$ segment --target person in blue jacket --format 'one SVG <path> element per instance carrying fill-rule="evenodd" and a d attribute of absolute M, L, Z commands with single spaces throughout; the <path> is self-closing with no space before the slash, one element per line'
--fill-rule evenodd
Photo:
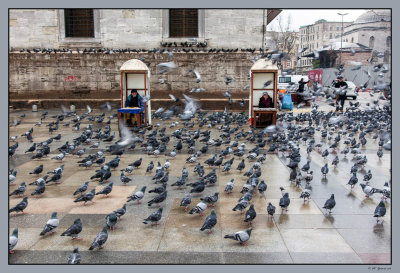
<path fill-rule="evenodd" d="M 141 120 L 140 116 L 141 114 L 143 118 L 144 108 L 145 107 L 144 105 L 142 97 L 139 95 L 137 90 L 132 88 L 131 93 L 128 97 L 125 102 L 125 107 L 130 107 L 141 108 L 141 109 L 140 113 L 136 114 L 134 114 L 137 122 L 137 125 L 140 126 L 141 124 Z M 132 114 L 127 114 L 128 115 L 128 120 L 130 120 L 130 116 Z"/>

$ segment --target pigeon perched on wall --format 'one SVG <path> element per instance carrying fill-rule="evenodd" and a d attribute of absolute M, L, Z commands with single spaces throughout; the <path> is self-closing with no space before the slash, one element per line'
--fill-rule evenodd
<path fill-rule="evenodd" d="M 335 207 L 336 203 L 335 199 L 334 198 L 334 194 L 332 194 L 330 198 L 326 201 L 324 206 L 322 207 L 328 211 L 329 209 L 329 214 L 331 214 L 331 210 Z"/>
<path fill-rule="evenodd" d="M 212 213 L 208 216 L 207 217 L 200 230 L 203 231 L 207 229 L 209 229 L 208 233 L 212 233 L 212 229 L 217 223 L 217 216 L 214 209 L 210 212 Z"/>
<path fill-rule="evenodd" d="M 67 230 L 60 235 L 61 236 L 69 236 L 73 239 L 76 239 L 81 240 L 81 238 L 79 236 L 79 234 L 82 230 L 82 224 L 80 219 L 79 218 L 74 221 L 74 222 Z"/>
<path fill-rule="evenodd" d="M 252 228 L 250 228 L 245 231 L 240 231 L 233 234 L 229 234 L 224 236 L 224 238 L 226 238 L 238 241 L 243 245 L 247 245 L 246 242 L 250 239 Z"/>
<path fill-rule="evenodd" d="M 81 260 L 81 255 L 80 255 L 78 247 L 74 247 L 74 249 L 72 253 L 68 256 L 68 264 L 80 264 Z"/>
<path fill-rule="evenodd" d="M 374 212 L 374 218 L 375 216 L 377 220 L 377 224 L 379 222 L 379 218 L 381 218 L 386 215 L 386 209 L 385 204 L 383 200 L 382 199 L 376 208 Z M 383 223 L 383 219 L 382 218 L 382 223 Z"/>
<path fill-rule="evenodd" d="M 59 220 L 57 217 L 57 212 L 53 212 L 50 219 L 47 222 L 44 228 L 40 234 L 42 236 L 43 236 L 47 233 L 50 232 L 52 236 L 55 232 L 55 230 L 59 225 Z"/>
<path fill-rule="evenodd" d="M 25 210 L 28 204 L 28 197 L 24 197 L 22 201 L 15 206 L 13 208 L 9 209 L 9 213 L 14 212 L 18 213 L 19 212 L 23 212 L 21 213 L 25 214 L 24 210 Z"/>
<path fill-rule="evenodd" d="M 13 254 L 14 252 L 13 248 L 14 249 L 18 242 L 18 228 L 15 228 L 9 238 L 9 242 L 8 249 L 10 254 Z"/>
<path fill-rule="evenodd" d="M 95 238 L 92 244 L 88 250 L 93 250 L 96 248 L 102 249 L 104 244 L 105 244 L 108 238 L 107 226 L 104 226 L 101 232 L 98 233 Z"/>
<path fill-rule="evenodd" d="M 151 223 L 151 226 L 156 225 L 158 225 L 158 223 L 162 217 L 163 208 L 161 206 L 157 211 L 153 212 L 150 216 L 145 219 L 144 219 L 143 223 L 146 224 L 147 224 Z"/>

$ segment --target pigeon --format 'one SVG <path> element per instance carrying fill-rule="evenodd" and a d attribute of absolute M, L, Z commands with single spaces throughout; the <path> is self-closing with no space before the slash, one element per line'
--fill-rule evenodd
<path fill-rule="evenodd" d="M 372 187 L 364 184 L 362 182 L 360 185 L 364 193 L 366 194 L 365 197 L 369 198 L 371 196 L 375 193 L 381 193 L 382 191 L 378 189 Z"/>
<path fill-rule="evenodd" d="M 310 168 L 310 162 L 312 161 L 308 160 L 307 159 L 307 163 L 300 169 L 303 171 L 308 172 L 308 171 Z"/>
<path fill-rule="evenodd" d="M 43 176 L 42 178 L 40 178 L 33 182 L 28 185 L 39 185 L 41 181 L 42 182 L 45 182 L 48 177 L 48 175 Z"/>
<path fill-rule="evenodd" d="M 160 220 L 162 217 L 163 208 L 161 206 L 157 211 L 153 212 L 150 216 L 145 219 L 144 219 L 143 223 L 145 224 L 149 224 L 151 221 L 151 226 L 156 225 L 157 225 Z"/>
<path fill-rule="evenodd" d="M 208 216 L 207 217 L 200 230 L 201 231 L 205 231 L 203 230 L 209 229 L 208 233 L 212 233 L 212 229 L 217 223 L 217 216 L 214 209 L 210 212 L 212 213 Z"/>
<path fill-rule="evenodd" d="M 154 164 L 152 160 L 148 165 L 146 170 L 146 174 L 148 172 L 151 172 L 154 167 Z"/>
<path fill-rule="evenodd" d="M 68 260 L 68 264 L 80 264 L 81 260 L 81 255 L 80 255 L 78 247 L 74 247 L 74 248 L 73 252 L 69 255 Z"/>
<path fill-rule="evenodd" d="M 273 206 L 269 201 L 267 208 L 267 212 L 269 216 L 267 217 L 271 216 L 272 218 L 275 212 L 275 208 L 276 210 L 275 206 Z"/>
<path fill-rule="evenodd" d="M 156 196 L 151 200 L 148 203 L 149 208 L 152 204 L 156 203 L 160 204 L 161 203 L 166 199 L 167 195 L 167 191 L 164 191 L 164 192 Z"/>
<path fill-rule="evenodd" d="M 321 168 L 321 172 L 324 176 L 325 178 L 328 173 L 329 172 L 328 163 L 327 163 Z"/>
<path fill-rule="evenodd" d="M 74 222 L 67 230 L 60 235 L 61 236 L 69 236 L 73 238 L 71 239 L 76 239 L 80 240 L 82 239 L 78 237 L 80 232 L 82 231 L 82 224 L 80 219 L 79 218 L 74 221 Z"/>
<path fill-rule="evenodd" d="M 122 208 L 117 209 L 115 212 L 118 218 L 118 219 L 122 220 L 122 218 L 121 218 L 126 212 L 126 203 L 125 203 Z"/>
<path fill-rule="evenodd" d="M 164 183 L 163 184 L 161 187 L 157 187 L 153 189 L 148 191 L 150 193 L 155 193 L 159 194 L 164 192 L 166 189 L 166 185 L 168 184 Z"/>
<path fill-rule="evenodd" d="M 334 198 L 334 194 L 332 194 L 330 198 L 326 201 L 324 206 L 323 207 L 324 209 L 329 210 L 329 214 L 331 214 L 331 210 L 335 207 L 336 203 L 335 199 Z"/>
<path fill-rule="evenodd" d="M 28 197 L 24 197 L 22 201 L 15 206 L 13 208 L 9 209 L 9 213 L 14 212 L 18 213 L 19 212 L 23 212 L 21 213 L 25 214 L 24 210 L 25 210 L 28 204 Z"/>
<path fill-rule="evenodd" d="M 73 201 L 76 202 L 84 202 L 84 206 L 86 203 L 87 202 L 91 201 L 93 203 L 94 203 L 93 199 L 95 195 L 95 189 L 92 189 L 91 191 L 83 195 L 75 200 Z"/>
<path fill-rule="evenodd" d="M 290 202 L 289 194 L 286 192 L 280 200 L 279 202 L 279 206 L 284 210 L 288 211 L 287 207 L 289 206 Z"/>
<path fill-rule="evenodd" d="M 265 183 L 263 179 L 258 186 L 258 190 L 261 195 L 265 195 L 264 194 L 267 189 L 267 185 Z"/>
<path fill-rule="evenodd" d="M 248 200 L 246 196 L 245 198 L 242 199 L 244 200 L 239 201 L 237 205 L 231 210 L 235 211 L 240 210 L 242 215 L 244 209 L 246 209 L 248 205 Z"/>
<path fill-rule="evenodd" d="M 250 228 L 245 231 L 240 231 L 233 234 L 229 234 L 224 236 L 224 238 L 226 238 L 238 241 L 243 245 L 247 245 L 246 242 L 250 239 L 252 228 Z"/>
<path fill-rule="evenodd" d="M 184 206 L 185 207 L 184 211 L 186 212 L 188 209 L 188 207 L 191 203 L 191 196 L 192 195 L 188 194 L 187 195 L 183 197 L 181 201 L 180 206 Z"/>
<path fill-rule="evenodd" d="M 37 195 L 41 196 L 45 191 L 46 187 L 45 188 L 45 184 L 42 180 L 42 182 L 40 182 L 36 189 L 31 193 L 32 196 Z"/>
<path fill-rule="evenodd" d="M 73 195 L 75 196 L 75 195 L 79 194 L 83 194 L 88 188 L 89 181 L 87 181 L 82 185 L 75 191 Z"/>
<path fill-rule="evenodd" d="M 193 188 L 190 192 L 191 193 L 200 193 L 204 191 L 205 187 L 205 183 L 203 182 L 204 183 L 200 183 Z"/>
<path fill-rule="evenodd" d="M 28 174 L 37 174 L 37 175 L 41 173 L 42 173 L 43 169 L 43 165 L 41 163 L 41 165 L 37 167 L 32 171 Z"/>
<path fill-rule="evenodd" d="M 372 179 L 372 175 L 371 170 L 368 170 L 367 174 L 364 175 L 363 181 L 367 182 L 365 183 L 368 184 L 370 183 L 368 182 Z"/>
<path fill-rule="evenodd" d="M 129 164 L 130 166 L 134 166 L 135 168 L 139 168 L 142 162 L 142 158 L 140 158 L 140 159 L 133 162 L 134 163 Z"/>
<path fill-rule="evenodd" d="M 238 164 L 237 169 L 237 171 L 238 169 L 240 173 L 245 167 L 245 163 L 243 158 L 242 161 Z"/>
<path fill-rule="evenodd" d="M 11 193 L 10 192 L 9 196 L 18 195 L 24 195 L 24 194 L 26 190 L 26 183 L 24 182 L 22 182 L 20 186 L 15 190 Z"/>
<path fill-rule="evenodd" d="M 101 232 L 98 233 L 95 238 L 92 244 L 88 250 L 92 250 L 98 247 L 100 249 L 102 249 L 104 244 L 105 244 L 108 238 L 107 226 L 104 226 Z"/>
<path fill-rule="evenodd" d="M 202 216 L 202 212 L 206 210 L 207 209 L 207 205 L 205 201 L 202 201 L 196 205 L 189 213 L 189 214 L 193 214 L 197 213 L 201 216 Z"/>
<path fill-rule="evenodd" d="M 12 184 L 13 184 L 16 179 L 17 172 L 19 171 L 16 170 L 12 170 L 14 171 L 10 174 L 9 175 L 9 183 Z"/>
<path fill-rule="evenodd" d="M 13 232 L 9 238 L 9 253 L 11 254 L 15 253 L 14 252 L 13 248 L 14 249 L 18 242 L 18 228 L 15 228 L 13 231 Z"/>
<path fill-rule="evenodd" d="M 248 211 L 247 211 L 245 215 L 245 219 L 244 222 L 248 222 L 251 226 L 253 220 L 256 218 L 256 212 L 254 208 L 254 204 L 251 204 Z"/>
<path fill-rule="evenodd" d="M 389 186 L 389 183 L 386 181 L 383 187 L 383 190 L 381 191 L 382 193 L 382 198 L 386 200 L 387 198 L 391 198 L 391 190 Z"/>
<path fill-rule="evenodd" d="M 109 193 L 110 194 L 113 188 L 113 182 L 111 182 L 100 191 L 95 194 L 96 195 L 102 194 L 106 196 L 107 198 Z"/>
<path fill-rule="evenodd" d="M 379 221 L 379 217 L 383 218 L 382 217 L 386 214 L 386 208 L 383 200 L 382 199 L 376 208 L 374 212 L 374 218 L 375 216 L 377 220 L 377 224 Z M 383 224 L 383 219 L 382 222 Z"/>
<path fill-rule="evenodd" d="M 52 236 L 55 232 L 55 230 L 59 225 L 59 219 L 57 217 L 57 212 L 53 212 L 50 219 L 47 222 L 44 228 L 40 234 L 42 236 L 43 236 L 50 231 Z"/>
<path fill-rule="evenodd" d="M 219 193 L 217 192 L 215 193 L 213 194 L 215 195 L 209 196 L 208 196 L 200 198 L 200 200 L 201 200 L 208 204 L 212 206 L 215 206 L 215 204 L 218 200 L 218 197 Z"/>
<path fill-rule="evenodd" d="M 140 200 L 144 197 L 145 189 L 146 191 L 146 186 L 143 186 L 140 191 L 137 192 L 129 196 L 127 202 L 134 201 L 136 200 L 138 204 L 140 204 Z"/>
<path fill-rule="evenodd" d="M 231 193 L 233 191 L 234 185 L 234 179 L 232 178 L 226 185 L 225 190 L 223 190 L 227 193 Z"/>
<path fill-rule="evenodd" d="M 124 185 L 125 185 L 131 181 L 132 181 L 132 179 L 124 175 L 124 173 L 122 170 L 121 174 L 120 179 L 123 184 Z"/>
<path fill-rule="evenodd" d="M 309 201 L 311 193 L 311 187 L 310 185 L 306 185 L 304 190 L 302 192 L 300 196 L 300 198 L 303 198 L 304 203 L 307 197 L 308 202 Z"/>
<path fill-rule="evenodd" d="M 105 219 L 106 219 L 106 223 L 107 227 L 111 229 L 111 230 L 115 229 L 115 226 L 118 220 L 118 217 L 116 213 L 115 212 L 111 212 L 111 213 L 107 215 Z"/>
<path fill-rule="evenodd" d="M 179 180 L 172 184 L 171 185 L 171 186 L 186 187 L 185 185 L 186 183 L 186 177 L 182 176 Z"/>
<path fill-rule="evenodd" d="M 354 172 L 352 177 L 350 179 L 348 183 L 346 184 L 349 185 L 350 185 L 352 190 L 353 187 L 354 189 L 354 186 L 358 183 L 357 172 Z"/>

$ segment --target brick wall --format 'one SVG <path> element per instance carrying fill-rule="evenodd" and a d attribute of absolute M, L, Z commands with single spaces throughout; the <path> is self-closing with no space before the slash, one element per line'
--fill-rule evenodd
<path fill-rule="evenodd" d="M 192 93 L 191 96 L 201 98 L 222 98 L 223 91 L 230 90 L 235 98 L 248 98 L 248 90 L 243 90 L 244 86 L 249 84 L 248 75 L 255 54 L 247 53 L 175 53 L 172 60 L 177 64 L 178 68 L 162 75 L 159 74 L 158 63 L 171 61 L 166 53 L 162 54 L 145 53 L 127 54 L 76 54 L 67 53 L 63 54 L 21 53 L 9 53 L 9 99 L 77 99 L 81 98 L 88 99 L 94 98 L 115 99 L 120 98 L 120 73 L 119 69 L 124 62 L 133 58 L 145 58 L 144 63 L 150 63 L 151 77 L 151 86 L 152 98 L 168 98 L 169 93 L 179 96 L 183 93 L 188 94 L 193 87 L 208 89 L 205 93 L 196 94 Z M 201 82 L 197 84 L 194 76 L 185 76 L 188 69 L 197 69 L 201 75 Z M 231 76 L 234 80 L 228 87 L 225 83 L 225 75 Z M 159 77 L 167 79 L 167 84 L 159 84 Z"/>

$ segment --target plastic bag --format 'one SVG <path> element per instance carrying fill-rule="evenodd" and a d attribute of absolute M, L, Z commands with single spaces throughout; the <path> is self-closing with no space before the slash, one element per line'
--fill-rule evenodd
<path fill-rule="evenodd" d="M 283 98 L 282 105 L 282 109 L 286 109 L 293 110 L 293 105 L 291 95 L 284 95 Z"/>

